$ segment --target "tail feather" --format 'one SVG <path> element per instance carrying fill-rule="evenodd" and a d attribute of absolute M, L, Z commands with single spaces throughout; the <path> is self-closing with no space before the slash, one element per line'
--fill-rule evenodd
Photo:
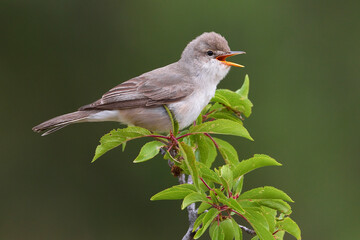
<path fill-rule="evenodd" d="M 41 135 L 44 136 L 50 134 L 58 130 L 71 124 L 80 122 L 84 121 L 88 117 L 93 114 L 98 112 L 100 111 L 94 110 L 90 111 L 79 111 L 66 114 L 53 118 L 38 125 L 31 129 L 35 132 L 41 133 L 39 132 L 45 132 Z"/>

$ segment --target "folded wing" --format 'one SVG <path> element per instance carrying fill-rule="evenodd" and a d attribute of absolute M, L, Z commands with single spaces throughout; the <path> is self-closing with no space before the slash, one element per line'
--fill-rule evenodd
<path fill-rule="evenodd" d="M 193 86 L 187 78 L 180 74 L 170 74 L 172 75 L 166 74 L 149 74 L 140 76 L 129 80 L 113 88 L 103 95 L 102 98 L 91 104 L 83 106 L 78 110 L 116 110 L 133 108 L 144 107 L 155 107 L 174 102 L 186 97 L 193 92 Z"/>

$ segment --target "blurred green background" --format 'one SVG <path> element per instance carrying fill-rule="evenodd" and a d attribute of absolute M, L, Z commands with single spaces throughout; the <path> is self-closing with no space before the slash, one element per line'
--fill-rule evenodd
<path fill-rule="evenodd" d="M 359 140 L 360 34 L 359 1 L 282 1 L 278 0 L 194 1 L 103 1 L 43 0 L 24 1 L 2 0 L 0 4 L 0 86 L 1 122 L 0 139 L 1 149 L 0 172 L 0 239 L 8 240 L 39 239 L 77 239 L 95 240 L 102 239 L 181 239 L 187 228 L 187 213 L 180 210 L 180 201 L 149 202 L 149 198 L 155 193 L 177 182 L 171 175 L 166 162 L 159 157 L 148 163 L 135 165 L 131 162 L 136 156 L 142 141 L 130 142 L 125 153 L 118 149 L 107 154 L 91 165 L 90 161 L 101 136 L 120 124 L 114 123 L 83 124 L 72 126 L 47 137 L 41 137 L 30 130 L 33 126 L 54 116 L 72 111 L 99 98 L 103 93 L 117 84 L 142 73 L 178 60 L 183 49 L 189 41 L 206 31 L 216 31 L 225 36 L 233 50 L 244 50 L 248 54 L 232 58 L 235 62 L 246 65 L 245 69 L 233 69 L 219 87 L 235 90 L 240 87 L 246 73 L 250 76 L 250 97 L 254 104 L 253 114 L 245 123 L 256 142 L 231 138 L 241 157 L 245 159 L 256 153 L 266 153 L 283 163 L 282 168 L 264 168 L 249 174 L 245 180 L 247 188 L 268 185 L 272 185 L 284 190 L 295 200 L 293 217 L 301 227 L 304 239 L 360 239 L 358 229 L 360 208 L 359 203 Z"/>

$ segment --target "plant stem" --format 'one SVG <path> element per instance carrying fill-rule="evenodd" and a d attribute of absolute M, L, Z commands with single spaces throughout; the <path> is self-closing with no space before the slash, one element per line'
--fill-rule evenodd
<path fill-rule="evenodd" d="M 210 138 L 213 142 L 217 149 L 219 149 L 219 147 L 215 140 L 212 138 L 210 134 L 206 133 L 204 133 L 204 135 Z"/>
<path fill-rule="evenodd" d="M 196 233 L 196 231 L 193 231 L 194 222 L 196 221 L 197 217 L 197 210 L 195 207 L 195 203 L 192 203 L 187 207 L 189 223 L 189 227 L 186 233 L 182 239 L 183 240 L 193 240 L 193 238 Z M 188 178 L 187 182 L 186 182 L 184 173 L 179 176 L 179 183 L 182 184 L 186 183 L 191 184 L 193 184 L 192 178 L 189 174 Z"/>
<path fill-rule="evenodd" d="M 252 229 L 250 229 L 244 226 L 240 225 L 238 226 L 245 232 L 251 235 L 256 235 L 256 232 Z"/>

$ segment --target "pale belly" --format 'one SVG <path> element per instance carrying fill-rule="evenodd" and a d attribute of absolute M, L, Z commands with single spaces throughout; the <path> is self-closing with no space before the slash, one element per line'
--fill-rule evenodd
<path fill-rule="evenodd" d="M 139 108 L 120 110 L 112 110 L 102 111 L 88 117 L 85 121 L 89 122 L 108 121 L 115 121 L 123 123 L 123 124 L 137 126 L 145 128 L 151 131 L 160 132 L 169 132 L 172 128 L 169 116 L 163 107 L 157 107 L 153 108 Z M 215 87 L 213 91 L 202 92 L 191 95 L 179 102 L 169 104 L 168 106 L 174 115 L 179 124 L 179 128 L 182 129 L 187 127 L 193 123 L 199 115 L 204 107 L 206 106 L 213 96 L 215 92 Z"/>
<path fill-rule="evenodd" d="M 181 101 L 176 103 L 169 104 L 169 106 L 170 110 L 174 113 L 175 117 L 179 124 L 179 128 L 181 129 L 185 128 L 194 122 L 197 118 L 206 105 L 207 105 L 213 96 L 214 96 L 216 88 L 214 87 L 213 89 L 206 91 L 199 92 L 195 94 L 193 94 Z"/>

